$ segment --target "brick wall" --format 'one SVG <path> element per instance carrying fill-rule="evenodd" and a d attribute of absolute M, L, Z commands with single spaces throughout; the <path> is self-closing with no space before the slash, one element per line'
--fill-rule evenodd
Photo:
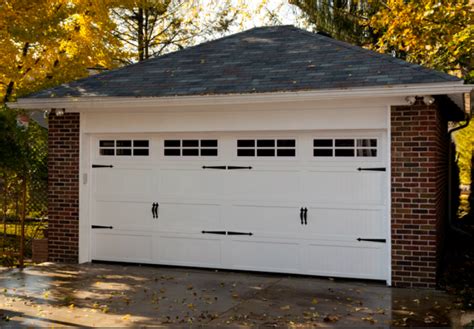
<path fill-rule="evenodd" d="M 48 239 L 35 239 L 33 240 L 32 241 L 32 261 L 35 263 L 40 263 L 48 261 Z"/>
<path fill-rule="evenodd" d="M 49 260 L 55 262 L 78 262 L 79 201 L 79 113 L 65 113 L 64 116 L 59 117 L 53 114 L 49 115 L 49 145 L 48 166 L 49 170 L 48 185 L 49 218 L 48 231 Z"/>
<path fill-rule="evenodd" d="M 391 113 L 392 137 L 392 276 L 393 286 L 434 288 L 436 284 L 436 275 L 442 243 L 442 225 L 446 210 L 447 174 L 448 147 L 447 124 L 440 114 L 435 105 L 429 106 L 418 103 L 413 106 L 393 107 Z"/>

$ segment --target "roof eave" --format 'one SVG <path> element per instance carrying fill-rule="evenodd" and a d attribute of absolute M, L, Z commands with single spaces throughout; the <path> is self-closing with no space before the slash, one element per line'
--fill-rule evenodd
<path fill-rule="evenodd" d="M 142 107 L 154 107 L 191 106 L 212 104 L 261 103 L 266 103 L 292 101 L 307 101 L 372 98 L 379 97 L 398 97 L 432 95 L 444 95 L 470 93 L 474 89 L 474 85 L 465 84 L 461 81 L 450 82 L 421 84 L 414 84 L 368 87 L 312 90 L 277 92 L 234 94 L 222 94 L 179 96 L 153 97 L 109 97 L 105 96 L 50 98 L 21 98 L 14 102 L 6 103 L 11 109 L 42 110 L 54 108 L 64 108 L 75 111 L 109 108 L 123 109 L 138 104 Z"/>

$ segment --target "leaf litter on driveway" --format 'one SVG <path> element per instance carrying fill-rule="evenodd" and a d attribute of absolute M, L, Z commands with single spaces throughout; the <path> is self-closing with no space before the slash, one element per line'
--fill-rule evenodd
<path fill-rule="evenodd" d="M 103 264 L 68 266 L 67 277 L 54 276 L 64 268 L 57 265 L 48 268 L 52 275 L 48 277 L 48 271 L 43 267 L 41 276 L 36 276 L 34 267 L 26 272 L 26 277 L 20 280 L 8 281 L 0 296 L 0 322 L 14 322 L 31 325 L 42 325 L 62 323 L 80 326 L 135 326 L 183 324 L 187 325 L 276 326 L 297 327 L 338 326 L 357 326 L 362 327 L 394 325 L 399 326 L 440 326 L 448 324 L 452 302 L 446 295 L 432 291 L 411 291 L 407 289 L 392 289 L 378 283 L 303 277 L 294 277 L 282 275 L 222 272 L 139 266 L 126 266 Z M 0 285 L 10 278 L 4 273 L 0 277 Z M 37 322 L 31 322 L 31 317 L 37 317 Z M 42 288 L 37 290 L 35 282 Z"/>

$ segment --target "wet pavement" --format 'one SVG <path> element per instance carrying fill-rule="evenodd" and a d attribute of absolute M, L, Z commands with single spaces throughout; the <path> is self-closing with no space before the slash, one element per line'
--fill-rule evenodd
<path fill-rule="evenodd" d="M 108 327 L 167 326 L 262 327 L 335 327 L 344 326 L 378 328 L 403 326 L 416 327 L 447 327 L 451 325 L 450 318 L 455 310 L 452 298 L 441 291 L 390 288 L 379 282 L 360 281 L 268 274 L 151 266 L 104 264 L 66 265 L 45 264 L 21 270 L 0 271 L 0 327 L 24 325 L 31 326 L 94 326 Z"/>

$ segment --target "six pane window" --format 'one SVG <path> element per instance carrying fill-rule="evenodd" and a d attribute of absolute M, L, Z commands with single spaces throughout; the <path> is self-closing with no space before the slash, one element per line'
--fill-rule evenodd
<path fill-rule="evenodd" d="M 377 157 L 377 139 L 371 138 L 350 138 L 332 139 L 327 138 L 323 139 L 313 139 L 313 156 L 316 157 Z"/>
<path fill-rule="evenodd" d="M 102 156 L 149 156 L 149 140 L 99 140 L 99 154 Z"/>
<path fill-rule="evenodd" d="M 240 157 L 296 157 L 296 139 L 242 139 L 237 141 L 237 156 Z"/>
<path fill-rule="evenodd" d="M 172 140 L 164 140 L 164 156 L 168 157 L 170 156 L 174 157 L 175 156 L 193 157 L 204 156 L 218 156 L 218 141 L 214 139 L 201 139 L 203 140 L 195 139 L 174 139 Z"/>

